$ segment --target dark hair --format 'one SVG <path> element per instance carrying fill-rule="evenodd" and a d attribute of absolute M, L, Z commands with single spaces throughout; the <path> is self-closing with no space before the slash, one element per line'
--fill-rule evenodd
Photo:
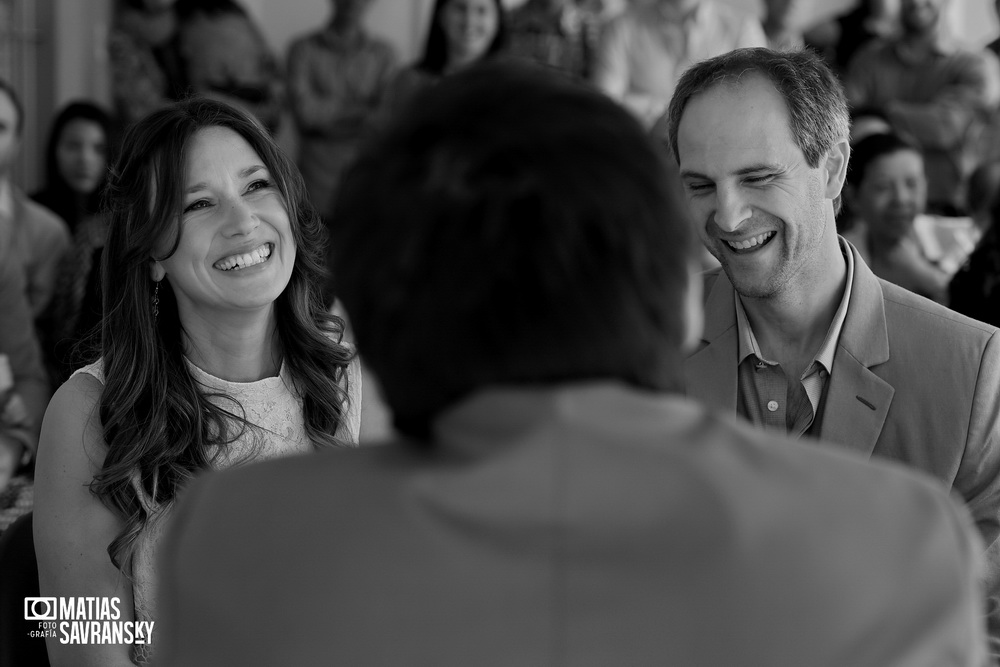
<path fill-rule="evenodd" d="M 676 389 L 684 327 L 681 315 L 693 237 L 684 209 L 667 185 L 666 158 L 636 120 L 615 103 L 591 89 L 540 69 L 506 63 L 476 65 L 421 93 L 365 146 L 343 180 L 333 215 L 333 262 L 340 295 L 350 315 L 359 350 L 380 380 L 400 431 L 419 437 L 426 434 L 430 419 L 444 407 L 482 386 L 517 383 L 546 383 L 611 377 L 654 390 Z"/>
<path fill-rule="evenodd" d="M 847 177 L 847 183 L 856 187 L 862 183 L 869 165 L 877 159 L 883 156 L 903 151 L 911 151 L 921 155 L 920 150 L 912 143 L 900 136 L 892 133 L 882 133 L 867 136 L 856 144 L 852 150 Z"/>
<path fill-rule="evenodd" d="M 685 71 L 676 87 L 667 112 L 667 127 L 670 149 L 679 162 L 677 132 L 684 111 L 691 98 L 725 83 L 738 83 L 745 77 L 755 74 L 761 75 L 772 83 L 784 100 L 789 113 L 791 134 L 810 167 L 817 167 L 821 159 L 837 142 L 848 138 L 850 125 L 847 101 L 840 82 L 821 58 L 810 50 L 778 51 L 760 47 L 739 49 L 698 63 Z"/>
<path fill-rule="evenodd" d="M 0 91 L 6 93 L 13 105 L 17 114 L 17 119 L 15 127 L 15 134 L 20 136 L 22 132 L 24 124 L 24 109 L 19 95 L 11 83 L 0 77 Z"/>
<path fill-rule="evenodd" d="M 97 214 L 100 210 L 106 176 L 100 182 L 93 192 L 88 194 L 82 199 L 67 182 L 60 170 L 57 153 L 63 131 L 70 122 L 77 120 L 85 120 L 99 126 L 104 134 L 108 164 L 112 164 L 114 157 L 114 130 L 110 115 L 97 105 L 87 101 L 76 101 L 66 105 L 55 118 L 47 141 L 45 157 L 46 178 L 44 186 L 33 198 L 56 213 L 74 230 L 82 216 Z"/>
<path fill-rule="evenodd" d="M 448 60 L 448 49 L 447 38 L 441 23 L 441 14 L 452 0 L 435 0 L 423 55 L 416 65 L 416 69 L 439 75 L 443 73 Z M 507 38 L 506 13 L 501 0 L 493 0 L 498 14 L 498 23 L 497 32 L 483 57 L 485 59 L 492 57 L 504 48 Z"/>
<path fill-rule="evenodd" d="M 148 509 L 136 487 L 155 505 L 172 501 L 181 486 L 197 471 L 210 467 L 212 450 L 222 450 L 249 427 L 236 400 L 232 412 L 214 405 L 199 389 L 183 358 L 183 334 L 169 278 L 159 284 L 159 315 L 155 315 L 152 300 L 155 285 L 150 277 L 150 261 L 163 239 L 173 237 L 170 255 L 181 240 L 178 213 L 182 207 L 186 157 L 192 136 L 204 128 L 225 127 L 239 134 L 263 160 L 285 202 L 297 248 L 290 281 L 275 303 L 277 328 L 285 366 L 303 403 L 306 433 L 317 447 L 338 445 L 333 436 L 345 412 L 346 367 L 353 354 L 340 342 L 344 322 L 328 314 L 320 293 L 324 277 L 325 232 L 315 211 L 308 205 L 301 176 L 259 123 L 244 112 L 226 104 L 204 99 L 191 99 L 154 112 L 129 129 L 108 186 L 108 237 L 102 263 L 104 318 L 101 326 L 105 384 L 100 403 L 100 415 L 109 452 L 92 486 L 93 491 L 125 520 L 123 531 L 109 547 L 113 562 L 129 573 L 134 542 L 148 518 Z"/>

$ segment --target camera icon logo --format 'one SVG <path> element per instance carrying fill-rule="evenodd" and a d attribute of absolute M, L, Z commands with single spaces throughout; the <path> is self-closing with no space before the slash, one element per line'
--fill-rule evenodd
<path fill-rule="evenodd" d="M 24 618 L 28 621 L 52 621 L 57 620 L 58 606 L 56 597 L 26 597 L 24 600 Z"/>

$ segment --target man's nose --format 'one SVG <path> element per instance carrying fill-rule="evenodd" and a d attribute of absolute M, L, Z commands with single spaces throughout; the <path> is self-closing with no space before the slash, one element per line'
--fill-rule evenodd
<path fill-rule="evenodd" d="M 740 225 L 752 215 L 751 209 L 737 188 L 732 187 L 718 186 L 716 192 L 716 207 L 714 215 L 715 224 L 724 232 L 735 232 Z"/>

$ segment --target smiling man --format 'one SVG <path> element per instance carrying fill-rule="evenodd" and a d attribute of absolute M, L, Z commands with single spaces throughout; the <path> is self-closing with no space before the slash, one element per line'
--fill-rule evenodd
<path fill-rule="evenodd" d="M 933 474 L 966 500 L 987 545 L 990 628 L 996 656 L 1000 629 L 1000 357 L 997 329 L 967 318 L 876 277 L 852 246 L 838 236 L 834 219 L 849 159 L 847 106 L 841 86 L 817 55 L 746 48 L 697 64 L 683 75 L 668 111 L 668 138 L 679 165 L 691 211 L 702 241 L 723 267 L 706 275 L 706 324 L 700 347 L 685 361 L 687 394 L 713 406 L 735 412 L 764 429 L 818 438 L 867 455 L 898 460 Z"/>

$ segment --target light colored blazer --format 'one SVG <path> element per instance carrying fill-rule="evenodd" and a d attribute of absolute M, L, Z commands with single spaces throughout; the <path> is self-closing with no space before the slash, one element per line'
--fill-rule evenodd
<path fill-rule="evenodd" d="M 861 258 L 853 246 L 855 272 L 850 304 L 836 351 L 818 437 L 860 454 L 900 461 L 928 473 L 945 483 L 965 500 L 987 545 L 987 587 L 990 632 L 994 655 L 1000 655 L 1000 344 L 996 328 L 963 316 L 876 277 Z M 687 395 L 712 407 L 735 414 L 737 410 L 738 336 L 732 284 L 720 269 L 706 275 L 705 327 L 701 345 L 684 363 Z"/>
<path fill-rule="evenodd" d="M 899 466 L 872 465 L 838 451 L 809 448 L 710 413 L 686 399 L 637 391 L 614 382 L 541 389 L 493 389 L 468 398 L 436 421 L 433 447 L 404 442 L 274 460 L 203 477 L 180 502 L 162 560 L 162 664 L 177 666 L 327 665 L 468 667 L 641 665 L 811 667 L 978 667 L 987 650 L 977 577 L 981 546 L 965 511 L 932 481 Z"/>

